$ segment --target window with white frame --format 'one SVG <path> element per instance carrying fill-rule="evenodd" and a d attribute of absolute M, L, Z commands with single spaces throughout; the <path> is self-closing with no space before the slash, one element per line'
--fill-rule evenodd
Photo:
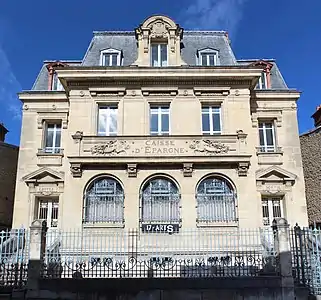
<path fill-rule="evenodd" d="M 120 183 L 115 179 L 111 177 L 105 176 L 96 179 L 90 184 L 86 190 L 84 198 L 85 203 L 84 208 L 84 213 L 83 217 L 84 223 L 124 223 L 124 192 L 122 187 Z"/>
<path fill-rule="evenodd" d="M 37 219 L 48 222 L 47 223 L 47 227 L 49 228 L 53 228 L 57 227 L 58 223 L 58 214 L 59 204 L 58 199 L 46 198 L 42 198 L 44 199 L 38 199 L 38 204 Z"/>
<path fill-rule="evenodd" d="M 170 112 L 169 106 L 151 106 L 150 109 L 150 134 L 153 135 L 169 135 L 170 131 L 170 123 L 169 110 Z"/>
<path fill-rule="evenodd" d="M 203 106 L 202 109 L 202 131 L 203 135 L 208 135 L 221 134 L 221 108 L 219 107 L 207 106 Z"/>
<path fill-rule="evenodd" d="M 276 150 L 276 146 L 275 131 L 274 122 L 264 121 L 266 122 L 259 122 L 259 140 L 260 144 L 259 148 L 259 152 L 275 152 Z"/>
<path fill-rule="evenodd" d="M 217 53 L 212 51 L 200 51 L 198 55 L 199 57 L 199 65 L 204 66 L 216 66 L 217 64 Z"/>
<path fill-rule="evenodd" d="M 159 222 L 170 223 L 180 222 L 180 196 L 178 188 L 174 182 L 167 178 L 163 177 L 158 177 L 160 178 L 155 178 L 147 182 L 144 186 L 142 190 L 141 197 L 141 207 L 142 214 L 141 218 L 142 222 L 147 223 Z"/>
<path fill-rule="evenodd" d="M 257 87 L 260 89 L 267 89 L 267 76 L 266 72 L 262 72 L 261 74 L 261 78 L 260 76 Z"/>
<path fill-rule="evenodd" d="M 51 122 L 46 122 L 45 133 L 45 140 L 44 151 L 47 153 L 60 153 L 61 151 L 61 122 L 57 123 L 56 122 L 50 123 Z"/>
<path fill-rule="evenodd" d="M 282 197 L 262 197 L 262 204 L 263 224 L 265 226 L 271 226 L 274 219 L 283 217 Z"/>
<path fill-rule="evenodd" d="M 151 66 L 156 67 L 166 67 L 168 64 L 168 45 L 164 43 L 152 43 L 151 46 Z"/>
<path fill-rule="evenodd" d="M 52 90 L 59 91 L 63 91 L 64 89 L 64 88 L 59 79 L 56 72 L 55 71 L 53 78 L 52 86 Z"/>
<path fill-rule="evenodd" d="M 197 222 L 236 222 L 236 194 L 232 186 L 226 179 L 218 177 L 213 176 L 205 179 L 201 181 L 197 189 L 196 200 L 197 198 Z"/>
<path fill-rule="evenodd" d="M 109 49 L 107 50 L 101 51 L 100 65 L 105 66 L 111 67 L 114 66 L 121 66 L 122 61 L 121 52 L 121 51 L 113 49 Z"/>
<path fill-rule="evenodd" d="M 118 110 L 117 106 L 110 106 L 100 105 L 98 108 L 98 135 L 105 136 L 116 136 L 117 134 L 117 120 Z"/>

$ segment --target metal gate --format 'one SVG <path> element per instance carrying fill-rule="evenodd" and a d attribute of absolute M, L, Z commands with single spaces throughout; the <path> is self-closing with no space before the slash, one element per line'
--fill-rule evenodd
<path fill-rule="evenodd" d="M 25 286 L 27 281 L 28 262 L 29 250 L 29 241 L 27 231 L 24 229 L 11 229 L 13 230 L 1 231 L 0 234 L 0 288 L 6 288 L 4 287 L 15 288 L 21 288 Z"/>

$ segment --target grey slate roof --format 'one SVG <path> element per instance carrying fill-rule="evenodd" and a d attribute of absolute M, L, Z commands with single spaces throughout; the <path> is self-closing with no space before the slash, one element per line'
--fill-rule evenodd
<path fill-rule="evenodd" d="M 222 66 L 226 66 L 247 65 L 259 59 L 249 60 L 236 60 L 225 32 L 223 31 L 185 31 L 181 43 L 181 53 L 183 61 L 189 65 L 193 66 L 197 65 L 197 51 L 206 48 L 211 48 L 218 51 L 218 64 Z M 82 61 L 62 61 L 74 66 L 79 65 L 88 67 L 93 66 L 99 66 L 100 56 L 100 51 L 110 48 L 121 50 L 123 55 L 123 66 L 128 66 L 134 63 L 137 58 L 137 43 L 134 31 L 103 31 L 101 32 L 95 32 L 93 37 Z M 268 60 L 274 65 L 271 71 L 271 79 L 272 89 L 288 89 L 274 60 Z M 47 62 L 44 63 L 34 84 L 31 90 L 47 90 L 48 82 L 48 73 L 46 67 Z"/>

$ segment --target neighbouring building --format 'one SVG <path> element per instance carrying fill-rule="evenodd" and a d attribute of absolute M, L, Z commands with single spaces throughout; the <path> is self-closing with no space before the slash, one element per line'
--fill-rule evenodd
<path fill-rule="evenodd" d="M 299 224 L 304 226 L 308 224 L 304 182 L 297 117 L 297 103 L 301 92 L 288 88 L 274 59 L 237 59 L 232 51 L 227 33 L 222 31 L 185 31 L 169 17 L 151 16 L 133 31 L 96 31 L 82 60 L 76 61 L 58 60 L 45 62 L 31 90 L 20 92 L 19 97 L 23 104 L 22 130 L 16 187 L 13 224 L 16 228 L 27 227 L 36 219 L 46 220 L 50 230 L 57 228 L 64 230 L 72 228 L 86 230 L 102 228 L 106 231 L 118 231 L 135 229 L 142 233 L 169 232 L 187 229 L 204 230 L 211 228 L 247 228 L 270 227 L 274 218 L 285 217 L 291 225 Z"/>
<path fill-rule="evenodd" d="M 3 124 L 0 124 L 0 230 L 11 228 L 12 223 L 13 209 L 15 190 L 17 167 L 19 148 L 17 146 L 9 144 L 5 142 L 5 137 L 8 131 Z"/>
<path fill-rule="evenodd" d="M 320 228 L 321 224 L 321 155 L 320 151 L 321 143 L 321 106 L 318 106 L 315 113 L 311 116 L 314 120 L 314 124 L 315 128 L 301 135 L 300 138 L 302 153 L 303 167 L 305 180 L 306 192 L 307 205 L 309 221 L 309 225 L 315 225 Z"/>

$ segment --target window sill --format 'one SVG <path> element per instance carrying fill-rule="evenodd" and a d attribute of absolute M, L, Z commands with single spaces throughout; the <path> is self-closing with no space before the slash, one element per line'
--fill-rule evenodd
<path fill-rule="evenodd" d="M 123 223 L 94 223 L 96 224 L 90 223 L 83 223 L 83 228 L 125 228 L 125 224 Z"/>
<path fill-rule="evenodd" d="M 283 152 L 281 149 L 277 149 L 277 151 L 271 152 L 265 152 L 257 151 L 258 163 L 260 165 L 264 165 L 266 164 L 271 165 L 269 164 L 278 165 L 282 165 L 283 163 Z"/>
<path fill-rule="evenodd" d="M 211 227 L 238 227 L 238 222 L 198 222 L 197 225 L 198 228 Z"/>
<path fill-rule="evenodd" d="M 44 152 L 44 150 L 43 149 L 39 149 L 37 155 L 37 165 L 40 166 L 61 166 L 62 164 L 62 159 L 64 155 L 62 148 L 60 153 L 50 153 Z"/>

